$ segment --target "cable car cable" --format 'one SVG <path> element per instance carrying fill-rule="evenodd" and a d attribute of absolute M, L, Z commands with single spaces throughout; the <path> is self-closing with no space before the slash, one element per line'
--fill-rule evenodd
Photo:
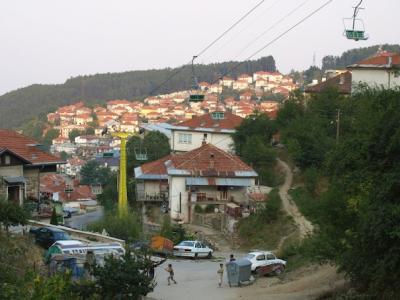
<path fill-rule="evenodd" d="M 203 54 L 211 47 L 230 31 L 246 18 L 249 15 L 255 10 L 263 3 L 266 1 L 262 0 L 258 3 L 247 12 L 238 20 L 234 23 L 226 30 L 221 34 L 213 41 L 209 44 L 196 55 L 194 55 L 198 57 Z M 179 68 L 170 76 L 149 93 L 149 95 L 152 95 L 173 78 L 181 72 L 182 72 L 184 68 L 190 64 L 192 60 L 189 61 L 189 62 Z"/>
<path fill-rule="evenodd" d="M 252 25 L 254 23 L 250 23 L 241 31 L 236 35 L 235 35 L 225 43 L 217 50 L 206 58 L 206 59 L 212 57 L 213 57 L 217 54 L 224 48 L 231 43 L 234 39 L 238 37 L 239 33 L 240 34 L 250 26 L 248 25 Z M 261 14 L 261 15 L 268 11 L 269 12 L 277 3 L 281 1 L 282 0 L 277 0 L 274 2 L 264 10 Z"/>
<path fill-rule="evenodd" d="M 238 54 L 232 59 L 234 60 L 238 58 L 238 56 L 239 56 L 252 45 L 263 36 L 271 30 L 273 29 L 288 17 L 290 16 L 302 7 L 308 2 L 311 0 L 306 0 L 301 3 L 295 8 L 288 13 L 280 19 L 277 21 L 263 32 L 251 41 L 244 47 L 240 50 Z"/>
<path fill-rule="evenodd" d="M 240 62 L 234 66 L 226 72 L 225 72 L 223 76 L 225 76 L 230 72 L 236 69 L 248 60 L 249 60 L 262 51 L 280 39 L 295 28 L 320 11 L 329 4 L 335 0 L 329 0 L 325 2 L 325 3 L 314 10 L 299 21 L 280 34 L 262 47 L 256 51 L 244 60 L 244 61 Z"/>

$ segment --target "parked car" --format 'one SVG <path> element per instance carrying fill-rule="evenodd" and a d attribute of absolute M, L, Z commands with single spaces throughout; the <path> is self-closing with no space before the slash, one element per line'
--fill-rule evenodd
<path fill-rule="evenodd" d="M 69 240 L 71 239 L 69 235 L 64 231 L 63 230 L 51 227 L 42 227 L 35 229 L 31 229 L 30 232 L 34 235 L 35 241 L 38 244 L 44 248 L 47 249 L 53 244 L 57 241 L 64 240 Z"/>
<path fill-rule="evenodd" d="M 274 273 L 278 275 L 282 273 L 285 269 L 286 265 L 286 261 L 277 258 L 272 252 L 266 251 L 260 251 L 256 250 L 258 251 L 253 251 L 247 254 L 245 258 L 251 262 L 251 271 L 263 275 Z"/>
<path fill-rule="evenodd" d="M 200 241 L 183 241 L 178 244 L 179 245 L 174 246 L 173 251 L 174 256 L 192 257 L 195 258 L 205 257 L 210 258 L 212 257 L 213 249 L 210 248 L 204 243 Z"/>

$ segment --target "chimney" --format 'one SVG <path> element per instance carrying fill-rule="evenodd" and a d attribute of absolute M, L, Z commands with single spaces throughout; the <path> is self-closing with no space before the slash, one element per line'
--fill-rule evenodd
<path fill-rule="evenodd" d="M 210 169 L 214 169 L 215 168 L 214 155 L 213 153 L 210 153 Z"/>
<path fill-rule="evenodd" d="M 393 63 L 393 57 L 392 56 L 388 56 L 388 67 L 391 68 Z"/>

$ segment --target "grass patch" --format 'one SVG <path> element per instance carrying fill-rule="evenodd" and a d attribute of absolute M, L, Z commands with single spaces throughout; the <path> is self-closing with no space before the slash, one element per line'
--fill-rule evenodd
<path fill-rule="evenodd" d="M 291 217 L 286 214 L 281 208 L 281 200 L 277 190 L 273 190 L 270 194 L 269 200 L 267 201 L 264 209 L 262 209 L 246 218 L 240 219 L 238 226 L 238 231 L 240 239 L 240 245 L 242 249 L 260 248 L 265 249 L 275 249 L 278 247 L 279 243 L 283 237 L 288 235 L 295 230 L 295 226 Z"/>

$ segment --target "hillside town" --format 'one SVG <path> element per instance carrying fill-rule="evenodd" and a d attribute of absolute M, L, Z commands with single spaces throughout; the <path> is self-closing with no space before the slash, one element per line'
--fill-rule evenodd
<path fill-rule="evenodd" d="M 253 299 L 316 300 L 397 299 L 400 291 L 397 279 L 400 275 L 399 246 L 400 210 L 399 165 L 400 149 L 400 44 L 366 44 L 378 40 L 389 40 L 379 29 L 382 23 L 396 29 L 395 13 L 398 3 L 388 0 L 384 10 L 374 2 L 364 5 L 373 9 L 364 22 L 359 13 L 364 14 L 363 0 L 358 0 L 354 7 L 330 0 L 312 2 L 299 0 L 285 6 L 259 1 L 250 9 L 243 3 L 201 2 L 200 13 L 194 13 L 195 5 L 182 3 L 134 4 L 83 3 L 78 8 L 62 0 L 50 14 L 42 3 L 29 6 L 31 16 L 11 3 L 4 5 L 5 42 L 2 48 L 11 60 L 5 62 L 7 76 L 0 91 L 0 300 L 72 299 L 193 300 L 213 299 L 230 300 Z M 344 30 L 340 38 L 334 35 L 334 20 L 342 9 L 353 15 L 343 19 Z M 18 9 L 22 21 L 19 25 L 11 18 Z M 191 59 L 183 65 L 179 64 L 189 52 Z M 375 14 L 379 24 L 369 27 Z M 349 49 L 348 42 L 364 45 Z M 46 76 L 40 78 L 41 66 Z"/>

